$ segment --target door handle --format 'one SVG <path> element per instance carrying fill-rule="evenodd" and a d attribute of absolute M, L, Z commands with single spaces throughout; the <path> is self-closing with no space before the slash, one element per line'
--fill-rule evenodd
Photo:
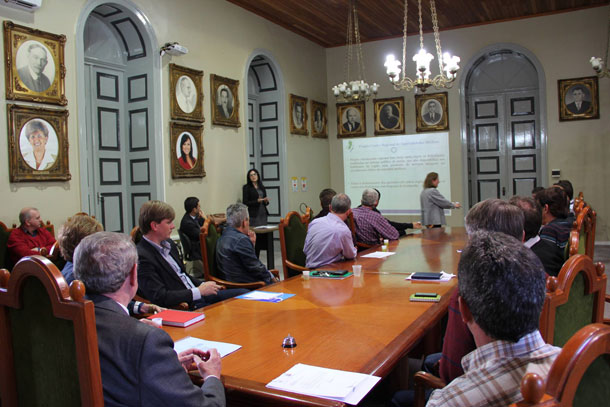
<path fill-rule="evenodd" d="M 102 204 L 104 201 L 104 197 L 99 191 L 97 194 L 97 198 L 98 204 Z"/>
<path fill-rule="evenodd" d="M 502 187 L 502 196 L 505 196 L 506 194 L 506 192 L 505 187 Z"/>

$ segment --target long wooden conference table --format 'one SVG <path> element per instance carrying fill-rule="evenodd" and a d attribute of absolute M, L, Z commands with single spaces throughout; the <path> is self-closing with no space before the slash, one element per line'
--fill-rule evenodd
<path fill-rule="evenodd" d="M 389 243 L 389 251 L 397 253 L 383 259 L 362 258 L 365 254 L 379 250 L 374 248 L 361 252 L 355 260 L 337 263 L 322 269 L 351 269 L 352 264 L 361 264 L 363 272 L 361 278 L 351 277 L 342 280 L 312 279 L 306 280 L 300 275 L 263 288 L 266 291 L 292 293 L 297 295 L 278 303 L 232 299 L 205 308 L 206 319 L 187 328 L 163 327 L 175 341 L 188 336 L 217 341 L 239 344 L 242 348 L 222 359 L 222 376 L 229 405 L 289 406 L 294 405 L 317 406 L 344 406 L 339 402 L 265 388 L 266 384 L 298 363 L 375 375 L 384 377 L 390 373 L 398 361 L 405 356 L 446 313 L 450 296 L 457 284 L 455 277 L 449 282 L 413 282 L 405 280 L 409 273 L 419 271 L 444 271 L 456 274 L 461 251 L 466 241 L 465 228 L 441 228 L 425 230 Z M 415 292 L 437 292 L 443 297 L 439 303 L 410 302 L 409 296 Z M 289 334 L 295 338 L 297 346 L 291 349 L 282 348 L 282 340 Z"/>

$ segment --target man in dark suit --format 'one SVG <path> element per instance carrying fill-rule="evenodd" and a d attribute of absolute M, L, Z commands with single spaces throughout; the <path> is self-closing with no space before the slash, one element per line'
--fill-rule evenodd
<path fill-rule="evenodd" d="M 47 55 L 47 50 L 41 44 L 33 42 L 27 47 L 27 64 L 17 70 L 19 77 L 26 87 L 35 92 L 42 92 L 50 88 L 51 82 L 47 76 L 43 72 L 48 62 Z"/>
<path fill-rule="evenodd" d="M 428 104 L 427 111 L 422 117 L 425 123 L 430 125 L 434 125 L 438 123 L 441 118 L 441 113 L 438 111 L 440 110 L 438 104 L 435 100 L 431 100 Z"/>
<path fill-rule="evenodd" d="M 231 117 L 233 112 L 232 97 L 230 101 L 229 90 L 226 86 L 220 89 L 220 102 L 217 107 L 223 118 L 228 119 Z"/>
<path fill-rule="evenodd" d="M 380 119 L 382 126 L 386 129 L 394 129 L 398 125 L 399 121 L 399 117 L 395 114 L 394 110 L 397 109 L 395 105 L 390 103 L 386 103 L 381 110 Z"/>
<path fill-rule="evenodd" d="M 143 236 L 142 240 L 137 244 L 139 274 L 138 272 L 139 295 L 162 307 L 174 307 L 183 302 L 188 303 L 190 308 L 195 309 L 242 294 L 249 290 L 235 289 L 224 290 L 213 281 L 203 282 L 188 275 L 182 262 L 179 257 L 177 247 L 170 237 L 174 226 L 175 213 L 172 207 L 164 202 L 156 201 L 149 201 L 141 206 L 139 220 L 139 226 Z"/>
<path fill-rule="evenodd" d="M 583 114 L 587 112 L 591 107 L 591 102 L 584 100 L 585 94 L 585 88 L 581 85 L 575 85 L 572 90 L 573 102 L 566 105 L 567 110 L 574 114 Z"/>
<path fill-rule="evenodd" d="M 167 405 L 221 407 L 226 405 L 223 386 L 220 380 L 221 366 L 220 356 L 214 348 L 206 352 L 196 349 L 190 349 L 177 355 L 173 348 L 173 340 L 163 330 L 150 326 L 130 317 L 126 307 L 136 293 L 138 286 L 136 249 L 127 235 L 110 232 L 99 232 L 84 238 L 79 244 L 74 254 L 75 276 L 86 285 L 89 298 L 95 303 L 95 315 L 104 400 L 105 406 L 142 406 Z M 204 381 L 201 388 L 193 384 L 184 370 L 198 369 Z"/>
<path fill-rule="evenodd" d="M 187 273 L 192 276 L 198 278 L 203 278 L 203 270 L 202 255 L 200 241 L 200 230 L 204 223 L 205 215 L 201 209 L 199 199 L 195 197 L 188 197 L 184 203 L 185 213 L 181 220 L 179 232 L 185 236 L 190 241 L 190 250 L 188 253 L 186 247 L 183 248 L 185 257 Z"/>
<path fill-rule="evenodd" d="M 360 122 L 357 121 L 358 117 L 358 111 L 354 108 L 349 107 L 351 108 L 348 108 L 346 113 L 347 121 L 343 123 L 343 127 L 345 131 L 349 132 L 353 132 L 357 131 L 360 127 Z"/>

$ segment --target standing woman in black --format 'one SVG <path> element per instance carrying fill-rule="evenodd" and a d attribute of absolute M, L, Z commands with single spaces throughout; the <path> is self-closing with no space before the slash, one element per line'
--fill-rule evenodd
<path fill-rule="evenodd" d="M 259 172 L 255 169 L 250 169 L 247 174 L 247 183 L 243 186 L 242 195 L 242 201 L 248 208 L 250 222 L 250 226 L 257 226 L 266 225 L 267 223 L 268 212 L 266 206 L 269 205 L 269 198 L 267 197 L 265 188 L 260 179 Z M 266 243 L 265 239 L 257 239 L 255 248 L 257 256 L 259 255 L 261 249 L 266 249 Z"/>

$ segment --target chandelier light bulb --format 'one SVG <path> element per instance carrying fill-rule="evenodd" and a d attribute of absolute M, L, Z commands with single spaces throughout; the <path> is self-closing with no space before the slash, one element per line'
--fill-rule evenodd
<path fill-rule="evenodd" d="M 430 61 L 435 58 L 423 48 L 421 48 L 419 52 L 413 57 L 413 61 L 416 62 L 417 68 L 418 71 L 422 72 L 429 71 Z"/>

